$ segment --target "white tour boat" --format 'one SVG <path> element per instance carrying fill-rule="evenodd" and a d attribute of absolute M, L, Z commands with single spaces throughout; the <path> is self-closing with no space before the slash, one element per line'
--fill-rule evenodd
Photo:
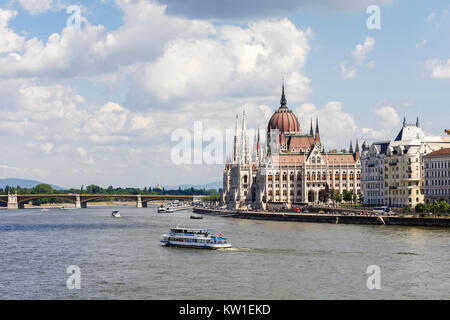
<path fill-rule="evenodd" d="M 211 235 L 207 229 L 196 229 L 176 227 L 177 228 L 171 228 L 169 233 L 162 236 L 161 242 L 168 246 L 172 246 L 194 248 L 217 249 L 227 248 L 231 248 L 231 244 L 228 243 L 226 238 L 223 237 L 222 234 L 216 235 Z"/>
<path fill-rule="evenodd" d="M 161 206 L 157 208 L 157 212 L 160 213 L 166 213 L 166 208 L 165 207 L 161 205 Z"/>

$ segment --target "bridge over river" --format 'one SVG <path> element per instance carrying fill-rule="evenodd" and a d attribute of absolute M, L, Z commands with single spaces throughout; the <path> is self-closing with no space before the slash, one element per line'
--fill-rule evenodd
<path fill-rule="evenodd" d="M 135 201 L 137 208 L 147 207 L 147 203 L 154 201 L 169 200 L 174 200 L 191 201 L 200 200 L 203 196 L 175 195 L 144 195 L 122 194 L 9 194 L 7 195 L 0 195 L 0 206 L 6 207 L 9 209 L 21 209 L 31 201 L 45 198 L 62 199 L 74 203 L 75 208 L 87 208 L 87 203 L 94 201 L 105 201 L 113 199 L 118 199 L 122 200 Z"/>

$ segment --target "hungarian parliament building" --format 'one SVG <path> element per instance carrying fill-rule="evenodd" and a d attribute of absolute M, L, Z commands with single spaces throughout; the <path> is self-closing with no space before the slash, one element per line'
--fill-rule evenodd
<path fill-rule="evenodd" d="M 318 120 L 317 118 L 314 131 L 312 121 L 309 133 L 304 133 L 301 129 L 297 116 L 288 108 L 283 85 L 280 105 L 268 122 L 265 143 L 261 141 L 259 130 L 251 153 L 246 129 L 245 110 L 242 119 L 242 129 L 238 129 L 238 117 L 236 117 L 233 154 L 225 165 L 223 176 L 223 188 L 221 196 L 221 203 L 231 209 L 260 209 L 265 210 L 271 207 L 291 208 L 292 204 L 311 203 L 323 202 L 325 195 L 333 189 L 341 194 L 346 190 L 355 195 L 361 195 L 361 160 L 359 146 L 357 140 L 354 151 L 351 145 L 349 152 L 325 152 L 321 141 Z"/>

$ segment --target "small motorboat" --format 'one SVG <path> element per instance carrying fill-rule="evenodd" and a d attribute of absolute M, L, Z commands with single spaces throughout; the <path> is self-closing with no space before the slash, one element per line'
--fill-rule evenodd
<path fill-rule="evenodd" d="M 157 212 L 160 213 L 166 213 L 167 211 L 165 207 L 161 206 L 159 208 L 158 206 Z"/>
<path fill-rule="evenodd" d="M 120 218 L 121 216 L 118 210 L 114 210 L 114 212 L 113 210 L 111 216 L 115 218 Z"/>
<path fill-rule="evenodd" d="M 45 212 L 49 210 L 46 208 L 41 209 L 42 212 Z"/>
<path fill-rule="evenodd" d="M 191 214 L 190 219 L 203 219 L 203 216 L 193 215 L 192 216 Z"/>
<path fill-rule="evenodd" d="M 175 210 L 171 207 L 166 207 L 166 213 L 173 213 L 174 211 Z"/>

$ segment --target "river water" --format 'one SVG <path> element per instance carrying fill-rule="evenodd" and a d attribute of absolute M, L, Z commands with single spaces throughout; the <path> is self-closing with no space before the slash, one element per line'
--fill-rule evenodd
<path fill-rule="evenodd" d="M 122 218 L 116 219 L 110 217 L 113 206 L 73 210 L 50 209 L 47 213 L 36 209 L 0 211 L 0 299 L 450 299 L 450 230 L 436 228 L 348 225 L 247 220 L 206 216 L 201 220 L 191 220 L 189 210 L 166 214 L 158 214 L 155 207 L 140 208 L 119 207 Z M 159 242 L 161 235 L 175 225 L 208 228 L 229 238 L 234 249 L 219 251 L 162 247 Z M 68 290 L 66 283 L 68 277 L 67 268 L 73 265 L 80 267 L 80 289 Z M 366 283 L 371 274 L 366 273 L 369 265 L 380 267 L 380 289 L 369 290 Z"/>

